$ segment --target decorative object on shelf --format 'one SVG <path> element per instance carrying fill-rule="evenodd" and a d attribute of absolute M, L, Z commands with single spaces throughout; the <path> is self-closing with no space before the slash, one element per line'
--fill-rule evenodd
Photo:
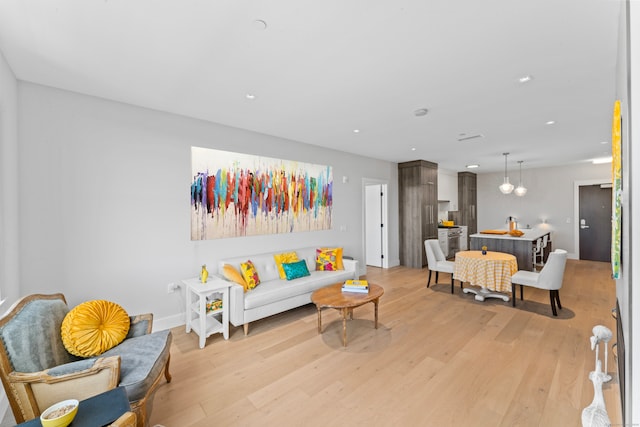
<path fill-rule="evenodd" d="M 519 183 L 518 187 L 515 188 L 514 193 L 515 195 L 520 197 L 524 196 L 527 192 L 527 188 L 525 188 L 522 184 L 522 165 L 523 161 L 521 160 L 519 161 L 518 161 L 520 168 L 520 172 Z"/>
<path fill-rule="evenodd" d="M 607 413 L 602 390 L 603 383 L 611 380 L 611 376 L 607 374 L 607 344 L 612 337 L 612 331 L 603 325 L 596 325 L 592 330 L 593 334 L 590 338 L 591 349 L 596 351 L 595 370 L 589 373 L 589 379 L 593 382 L 594 392 L 594 398 L 590 405 L 583 409 L 581 416 L 582 427 L 603 427 L 610 426 L 611 422 Z M 602 362 L 599 358 L 599 341 L 605 342 L 605 357 L 604 372 L 602 366 Z"/>
<path fill-rule="evenodd" d="M 604 367 L 602 372 L 603 382 L 607 382 L 611 380 L 611 376 L 607 374 L 608 364 L 608 350 L 607 343 L 611 340 L 612 336 L 612 331 L 608 328 L 602 325 L 596 325 L 592 330 L 593 336 L 590 337 L 591 348 L 592 352 L 595 348 L 596 356 L 596 370 L 598 369 L 599 357 L 599 344 L 601 341 L 605 343 L 604 348 Z"/>
<path fill-rule="evenodd" d="M 487 246 L 482 246 L 482 255 L 486 255 L 487 253 Z"/>
<path fill-rule="evenodd" d="M 509 194 L 513 191 L 514 187 L 509 181 L 509 179 L 507 175 L 507 158 L 509 154 L 508 151 L 507 153 L 503 153 L 503 154 L 505 158 L 505 165 L 504 182 L 499 187 L 500 191 L 504 194 Z"/>
<path fill-rule="evenodd" d="M 601 369 L 601 361 L 597 359 L 595 371 L 590 372 L 589 377 L 593 384 L 594 390 L 594 398 L 590 405 L 583 409 L 581 416 L 582 426 L 585 427 L 608 427 L 612 425 L 607 413 L 602 390 L 603 380 Z"/>
<path fill-rule="evenodd" d="M 201 266 L 203 267 L 202 268 L 200 278 L 201 283 L 206 283 L 207 281 L 208 276 L 208 272 L 206 268 L 206 264 Z"/>

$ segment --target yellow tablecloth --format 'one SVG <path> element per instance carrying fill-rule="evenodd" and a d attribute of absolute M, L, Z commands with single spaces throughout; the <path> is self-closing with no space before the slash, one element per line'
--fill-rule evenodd
<path fill-rule="evenodd" d="M 470 283 L 471 285 L 484 287 L 493 291 L 500 292 L 511 292 L 511 278 L 518 270 L 516 257 L 510 254 L 488 251 L 486 255 L 482 255 L 481 251 L 461 251 L 456 253 L 455 258 L 455 264 L 454 279 Z"/>

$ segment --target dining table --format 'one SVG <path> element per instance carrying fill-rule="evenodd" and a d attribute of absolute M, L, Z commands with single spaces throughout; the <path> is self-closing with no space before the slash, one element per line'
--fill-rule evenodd
<path fill-rule="evenodd" d="M 463 290 L 464 293 L 474 293 L 476 300 L 483 301 L 487 298 L 499 298 L 506 302 L 509 301 L 509 296 L 502 292 L 511 293 L 511 278 L 518 270 L 517 258 L 514 255 L 500 252 L 476 250 L 469 251 L 460 251 L 455 254 L 455 259 L 454 278 L 463 282 L 467 282 L 476 288 L 466 287 Z"/>

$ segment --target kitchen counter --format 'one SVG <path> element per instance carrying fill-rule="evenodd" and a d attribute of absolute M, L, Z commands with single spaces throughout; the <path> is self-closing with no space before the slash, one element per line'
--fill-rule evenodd
<path fill-rule="evenodd" d="M 488 234 L 476 233 L 471 235 L 470 237 L 476 237 L 498 239 L 521 240 L 527 240 L 532 242 L 545 235 L 546 234 L 550 234 L 550 231 L 538 228 L 531 229 L 519 229 L 524 233 L 522 236 L 518 237 L 507 234 L 502 235 L 498 234 Z M 509 231 L 505 229 L 504 231 Z"/>
<path fill-rule="evenodd" d="M 552 251 L 551 236 L 550 231 L 542 228 L 520 230 L 525 234 L 519 237 L 512 236 L 508 234 L 501 235 L 476 233 L 470 236 L 470 250 L 481 250 L 482 246 L 486 246 L 489 251 L 494 251 L 512 254 L 516 257 L 518 264 L 518 269 L 521 270 L 533 271 L 533 247 L 537 239 L 545 235 L 549 234 L 548 244 L 544 251 L 544 259 L 546 260 L 548 253 Z"/>

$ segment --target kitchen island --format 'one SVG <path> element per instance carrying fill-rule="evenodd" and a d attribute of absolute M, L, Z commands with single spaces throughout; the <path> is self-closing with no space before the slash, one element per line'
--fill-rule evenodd
<path fill-rule="evenodd" d="M 537 239 L 549 234 L 547 246 L 544 250 L 543 258 L 545 261 L 552 249 L 551 238 L 551 234 L 549 230 L 540 228 L 520 230 L 525 234 L 519 237 L 512 236 L 508 234 L 493 234 L 475 233 L 470 236 L 470 250 L 481 250 L 482 246 L 486 246 L 487 250 L 512 254 L 516 257 L 519 270 L 533 271 L 533 256 L 534 246 Z"/>

